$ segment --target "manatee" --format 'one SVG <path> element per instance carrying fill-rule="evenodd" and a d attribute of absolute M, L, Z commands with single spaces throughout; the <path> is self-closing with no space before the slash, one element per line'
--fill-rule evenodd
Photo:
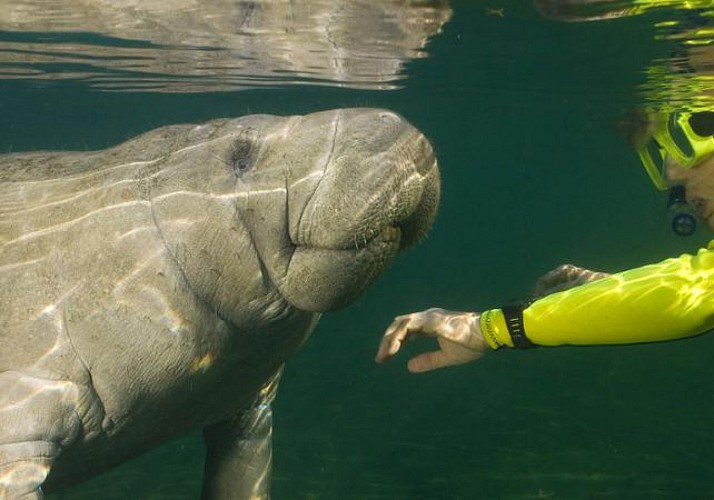
<path fill-rule="evenodd" d="M 45 493 L 75 484 L 188 432 L 202 430 L 207 449 L 202 494 L 204 498 L 268 498 L 271 456 L 271 409 L 284 363 L 308 337 L 322 313 L 348 305 L 372 283 L 400 251 L 420 240 L 434 222 L 441 187 L 434 151 L 425 136 L 396 113 L 377 109 L 340 109 L 298 116 L 254 115 L 195 124 L 160 127 L 107 150 L 84 152 L 39 152 L 0 155 L 0 498 L 39 499 Z"/>

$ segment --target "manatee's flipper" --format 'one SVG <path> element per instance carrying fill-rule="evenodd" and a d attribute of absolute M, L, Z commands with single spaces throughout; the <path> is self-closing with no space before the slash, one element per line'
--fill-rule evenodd
<path fill-rule="evenodd" d="M 261 500 L 270 498 L 270 488 L 272 457 L 272 415 L 271 404 L 275 396 L 279 380 L 282 374 L 282 367 L 261 390 L 253 406 L 241 412 L 233 418 L 205 428 L 203 433 L 207 451 L 204 473 L 202 500 L 235 498 L 250 500 Z"/>
<path fill-rule="evenodd" d="M 10 371 L 0 372 L 0 499 L 43 499 L 41 487 L 49 472 L 55 459 L 78 435 L 80 428 L 80 422 L 76 408 L 78 390 L 74 384 L 66 381 L 42 379 Z"/>

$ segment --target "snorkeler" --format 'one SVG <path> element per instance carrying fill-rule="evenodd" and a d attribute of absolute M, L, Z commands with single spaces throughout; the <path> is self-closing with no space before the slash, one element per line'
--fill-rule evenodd
<path fill-rule="evenodd" d="M 435 308 L 396 317 L 385 333 L 378 350 L 376 362 L 386 362 L 396 355 L 405 340 L 431 336 L 437 339 L 440 349 L 418 355 L 409 360 L 408 369 L 412 372 L 422 372 L 477 360 L 489 351 L 505 347 L 523 349 L 539 346 L 629 344 L 672 340 L 695 336 L 714 328 L 714 239 L 695 255 L 686 255 L 615 274 L 596 272 L 569 265 L 560 266 L 538 280 L 532 300 L 482 312 L 454 312 Z M 714 112 L 682 113 L 649 115 L 644 132 L 634 143 L 640 158 L 655 186 L 661 190 L 670 190 L 670 210 L 673 230 L 683 236 L 693 233 L 698 218 L 714 231 Z"/>

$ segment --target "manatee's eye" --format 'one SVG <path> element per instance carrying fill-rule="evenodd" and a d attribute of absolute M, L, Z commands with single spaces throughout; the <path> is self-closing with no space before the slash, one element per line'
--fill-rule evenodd
<path fill-rule="evenodd" d="M 246 137 L 239 137 L 232 147 L 230 161 L 236 175 L 237 175 L 250 169 L 254 162 L 254 154 L 255 152 L 254 141 Z"/>

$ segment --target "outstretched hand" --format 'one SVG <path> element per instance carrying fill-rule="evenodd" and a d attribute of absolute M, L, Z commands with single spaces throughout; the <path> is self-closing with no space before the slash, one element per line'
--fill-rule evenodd
<path fill-rule="evenodd" d="M 415 338 L 432 337 L 438 340 L 439 350 L 423 353 L 416 356 L 408 361 L 409 372 L 422 372 L 465 363 L 479 359 L 490 349 L 481 332 L 479 322 L 480 315 L 472 312 L 454 312 L 436 308 L 426 310 L 396 317 L 385 333 L 378 350 L 375 362 L 382 363 L 387 362 L 396 355 L 405 341 Z"/>

